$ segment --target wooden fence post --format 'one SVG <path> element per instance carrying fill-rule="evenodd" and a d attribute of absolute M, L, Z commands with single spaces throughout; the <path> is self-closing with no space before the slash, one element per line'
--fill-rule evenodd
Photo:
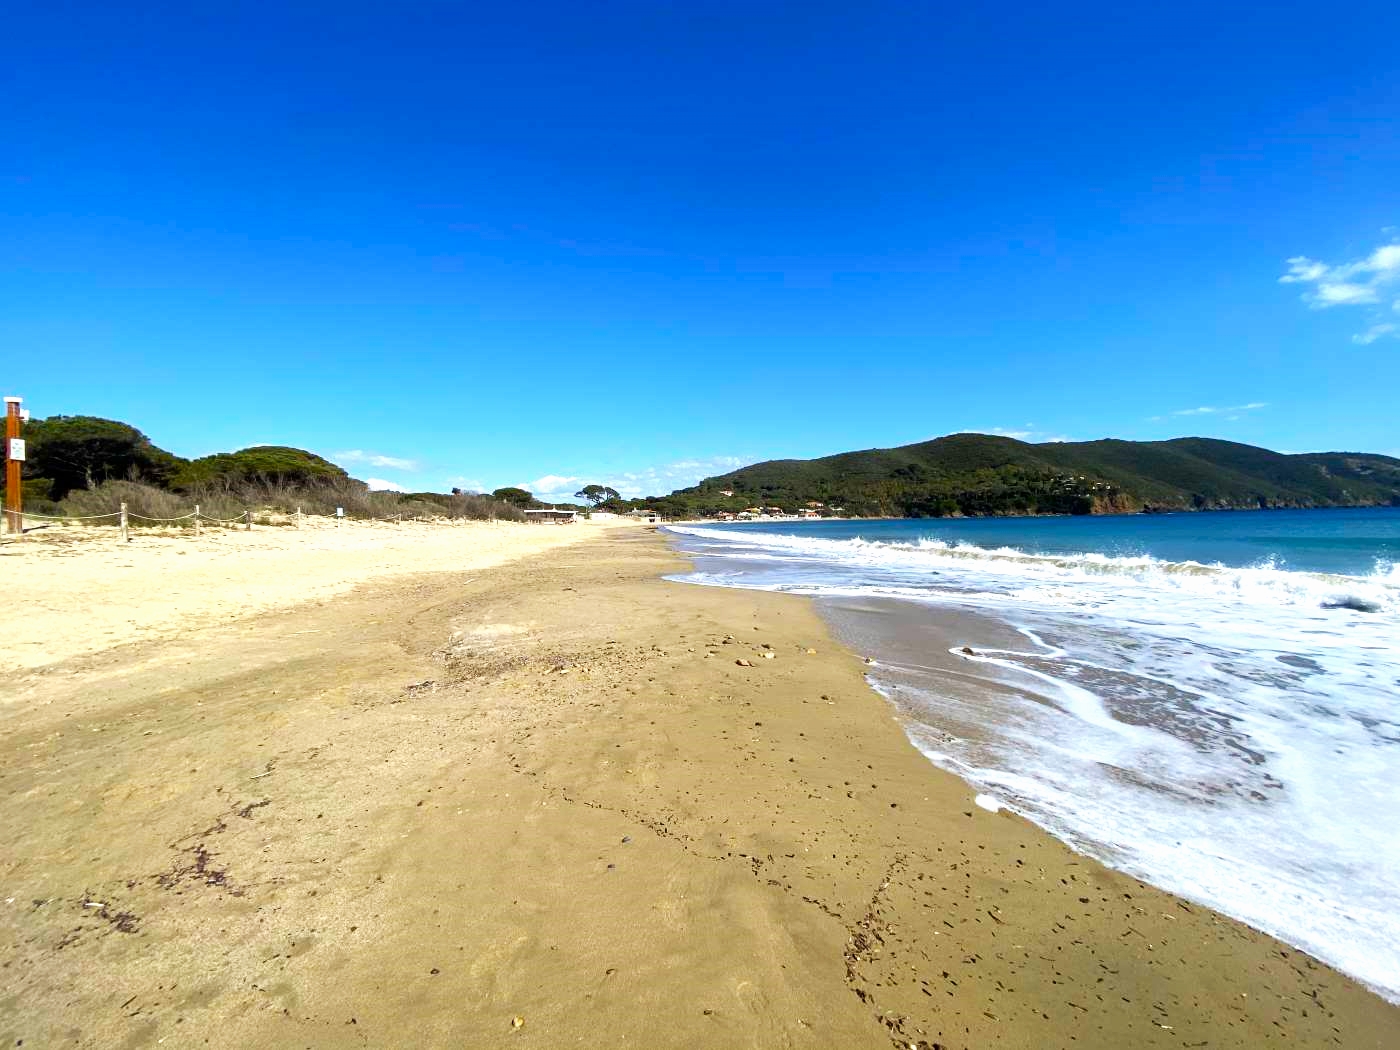
<path fill-rule="evenodd" d="M 129 542 L 128 523 L 128 510 L 127 503 L 123 501 L 120 505 L 120 524 L 121 538 L 123 542 Z"/>
<path fill-rule="evenodd" d="M 245 531 L 251 531 L 251 525 L 252 521 L 251 514 L 251 509 L 245 509 Z"/>
<path fill-rule="evenodd" d="M 21 406 L 21 398 L 7 395 L 4 399 L 6 420 L 4 459 L 6 488 L 5 495 L 5 508 L 9 531 L 22 539 L 24 533 L 22 509 L 22 470 L 24 454 L 18 450 L 23 444 L 20 438 L 24 415 Z M 19 458 L 14 457 L 19 451 Z"/>
<path fill-rule="evenodd" d="M 194 511 L 194 523 L 195 533 L 198 538 L 202 534 L 201 525 L 201 506 L 196 503 Z"/>
<path fill-rule="evenodd" d="M 302 524 L 302 510 L 300 506 L 297 506 L 296 511 L 296 526 L 299 530 Z"/>

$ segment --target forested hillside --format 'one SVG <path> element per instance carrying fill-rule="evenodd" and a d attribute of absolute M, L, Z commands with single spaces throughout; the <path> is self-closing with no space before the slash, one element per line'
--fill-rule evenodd
<path fill-rule="evenodd" d="M 850 452 L 811 460 L 775 460 L 748 466 L 649 503 L 671 516 L 738 512 L 750 507 L 778 507 L 789 512 L 818 503 L 823 513 L 907 516 L 1104 513 L 1161 510 L 1400 505 L 1400 460 L 1375 454 L 1337 452 L 1288 455 L 1230 441 L 1193 437 L 1153 442 L 1115 440 L 1031 444 L 1004 437 L 975 434 L 957 434 L 903 447 Z"/>

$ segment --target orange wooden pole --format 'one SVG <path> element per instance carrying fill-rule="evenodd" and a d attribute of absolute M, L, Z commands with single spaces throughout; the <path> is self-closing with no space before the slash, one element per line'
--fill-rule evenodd
<path fill-rule="evenodd" d="M 12 534 L 22 534 L 22 460 L 12 458 L 13 442 L 20 437 L 21 413 L 21 399 L 16 397 L 6 397 L 6 441 L 5 445 L 6 481 L 5 509 L 8 528 Z"/>

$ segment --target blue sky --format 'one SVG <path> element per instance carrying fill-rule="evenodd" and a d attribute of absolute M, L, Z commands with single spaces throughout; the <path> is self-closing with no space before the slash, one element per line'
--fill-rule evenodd
<path fill-rule="evenodd" d="M 335 456 L 354 474 L 412 488 L 515 484 L 564 493 L 595 479 L 632 492 L 663 492 L 745 461 L 899 444 L 966 429 L 1050 438 L 1218 436 L 1285 449 L 1400 450 L 1400 115 L 1399 4 L 1139 5 L 729 4 L 400 4 L 162 6 L 35 4 L 10 9 L 0 47 L 0 375 L 37 415 L 84 413 L 124 419 L 183 456 L 270 442 Z"/>

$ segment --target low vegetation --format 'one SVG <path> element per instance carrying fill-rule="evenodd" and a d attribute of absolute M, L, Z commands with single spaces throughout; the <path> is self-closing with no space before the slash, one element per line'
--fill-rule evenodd
<path fill-rule="evenodd" d="M 28 454 L 24 467 L 25 507 L 33 513 L 85 517 L 116 512 L 124 501 L 130 513 L 146 518 L 180 518 L 199 506 L 203 518 L 235 520 L 251 510 L 255 515 L 290 515 L 300 508 L 304 513 L 332 515 L 339 509 L 354 519 L 396 517 L 522 520 L 518 503 L 473 493 L 404 493 L 373 491 L 332 462 L 307 451 L 281 446 L 262 446 L 187 460 L 156 447 L 141 431 L 125 423 L 86 416 L 58 416 L 31 422 L 24 428 Z"/>

